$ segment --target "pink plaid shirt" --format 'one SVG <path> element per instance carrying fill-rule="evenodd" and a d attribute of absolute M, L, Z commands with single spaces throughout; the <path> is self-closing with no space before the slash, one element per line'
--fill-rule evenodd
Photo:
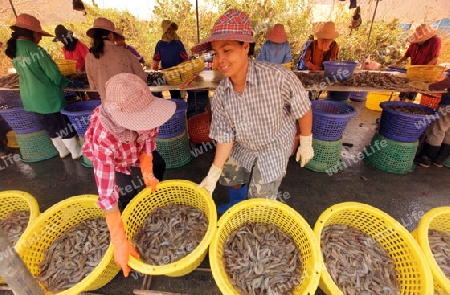
<path fill-rule="evenodd" d="M 121 142 L 111 133 L 104 128 L 98 118 L 98 108 L 96 108 L 91 115 L 90 124 L 85 134 L 84 143 L 82 150 L 83 154 L 94 164 L 94 174 L 98 190 L 99 197 L 97 202 L 100 207 L 105 210 L 112 208 L 118 202 L 119 192 L 115 178 L 115 172 L 121 172 L 126 174 L 130 174 L 129 166 L 134 166 L 139 167 L 139 155 L 144 151 L 149 155 L 156 147 L 155 139 L 158 133 L 157 128 L 153 129 L 148 139 L 139 144 L 136 140 L 127 143 Z"/>

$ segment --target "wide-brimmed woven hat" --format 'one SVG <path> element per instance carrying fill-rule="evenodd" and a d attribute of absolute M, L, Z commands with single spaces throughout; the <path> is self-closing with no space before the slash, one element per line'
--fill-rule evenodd
<path fill-rule="evenodd" d="M 126 39 L 124 35 L 122 30 L 118 28 L 116 28 L 114 32 L 115 35 L 119 37 L 119 38 L 124 40 Z"/>
<path fill-rule="evenodd" d="M 335 24 L 335 23 L 330 21 L 325 23 L 324 23 L 316 33 L 315 31 L 315 35 L 317 38 L 326 39 L 334 39 L 338 37 L 339 35 L 340 34 L 336 31 Z"/>
<path fill-rule="evenodd" d="M 97 29 L 104 29 L 114 33 L 115 29 L 115 26 L 113 22 L 108 19 L 102 17 L 98 17 L 94 22 L 93 27 L 89 29 L 86 33 L 86 35 L 92 38 L 93 38 L 94 30 Z"/>
<path fill-rule="evenodd" d="M 437 30 L 432 28 L 430 25 L 426 24 L 422 24 L 416 28 L 415 32 L 406 39 L 407 42 L 412 43 L 420 43 L 425 41 L 429 39 L 437 34 Z"/>
<path fill-rule="evenodd" d="M 287 35 L 283 24 L 276 24 L 272 27 L 274 28 L 269 29 L 266 34 L 266 39 L 271 41 L 275 43 L 283 43 L 287 41 Z"/>
<path fill-rule="evenodd" d="M 206 52 L 211 50 L 211 42 L 221 40 L 232 40 L 253 43 L 255 42 L 253 35 L 253 31 L 251 25 L 251 23 L 246 13 L 236 9 L 231 9 L 226 12 L 217 20 L 212 29 L 209 37 L 208 37 L 193 47 L 192 50 L 193 53 L 199 53 Z"/>
<path fill-rule="evenodd" d="M 16 23 L 10 26 L 10 28 L 14 30 L 17 28 L 21 28 L 30 30 L 34 32 L 40 33 L 43 36 L 54 36 L 49 33 L 43 30 L 42 28 L 39 20 L 33 16 L 28 14 L 22 13 L 23 14 L 19 14 L 16 18 Z"/>
<path fill-rule="evenodd" d="M 73 36 L 73 32 L 67 29 L 64 25 L 60 24 L 58 24 L 55 29 L 55 36 L 53 40 L 53 42 L 63 41 L 67 40 Z"/>
<path fill-rule="evenodd" d="M 109 79 L 106 83 L 106 97 L 102 99 L 102 105 L 112 117 L 113 120 L 119 125 L 130 130 L 139 131 L 149 130 L 160 126 L 170 119 L 175 112 L 177 106 L 174 102 L 153 96 L 146 83 L 137 75 L 129 73 L 120 73 Z"/>
<path fill-rule="evenodd" d="M 161 24 L 161 26 L 163 33 L 166 33 L 168 29 L 172 26 L 175 29 L 173 30 L 178 30 L 178 25 L 174 22 L 170 20 L 163 20 Z"/>

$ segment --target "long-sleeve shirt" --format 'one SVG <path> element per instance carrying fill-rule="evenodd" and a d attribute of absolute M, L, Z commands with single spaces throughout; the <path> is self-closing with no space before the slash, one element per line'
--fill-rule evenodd
<path fill-rule="evenodd" d="M 334 41 L 331 43 L 330 48 L 326 51 L 321 50 L 318 45 L 318 40 L 313 40 L 310 44 L 303 59 L 305 63 L 309 61 L 315 65 L 318 66 L 323 69 L 323 62 L 326 61 L 337 60 L 339 52 L 339 48 L 338 44 Z"/>
<path fill-rule="evenodd" d="M 63 91 L 61 87 L 67 86 L 69 81 L 61 72 L 49 54 L 40 46 L 28 40 L 16 40 L 17 47 L 16 56 L 12 62 L 19 76 L 20 95 L 24 106 L 25 111 L 35 112 L 41 114 L 47 114 L 59 112 L 66 104 Z"/>
<path fill-rule="evenodd" d="M 270 63 L 254 61 L 250 61 L 246 77 L 246 84 L 244 92 L 240 94 L 234 91 L 232 81 L 228 78 L 222 79 L 212 99 L 212 120 L 209 137 L 220 143 L 226 143 L 233 142 L 233 148 L 230 156 L 250 172 L 256 158 L 264 183 L 268 183 L 284 175 L 289 157 L 292 152 L 296 130 L 297 120 L 310 110 L 311 104 L 306 91 L 294 73 L 284 67 Z"/>
<path fill-rule="evenodd" d="M 183 43 L 179 40 L 173 40 L 169 42 L 159 40 L 155 47 L 155 52 L 153 58 L 154 61 L 161 62 L 161 68 L 166 69 L 177 65 L 184 61 L 188 60 L 188 55 L 186 51 Z"/>
<path fill-rule="evenodd" d="M 94 175 L 98 189 L 98 196 L 99 194 L 98 204 L 101 208 L 106 210 L 112 208 L 118 201 L 119 193 L 119 189 L 116 184 L 115 172 L 121 172 L 126 174 L 130 174 L 129 167 L 134 166 L 139 167 L 139 156 L 143 151 L 149 154 L 156 149 L 155 140 L 158 132 L 156 127 L 149 135 L 149 138 L 141 143 L 136 140 L 126 143 L 120 141 L 102 125 L 98 117 L 99 108 L 96 108 L 91 115 L 90 124 L 85 134 L 84 140 L 84 144 L 82 148 L 83 155 L 87 157 L 93 163 L 94 169 Z"/>
<path fill-rule="evenodd" d="M 136 49 L 132 46 L 127 44 L 125 47 L 125 48 L 135 55 L 139 62 L 141 63 L 145 63 L 144 57 L 140 55 Z"/>
<path fill-rule="evenodd" d="M 285 63 L 290 62 L 292 58 L 290 45 L 288 41 L 281 43 L 275 43 L 269 40 L 267 40 L 263 45 L 260 50 L 260 52 L 257 58 L 258 61 L 263 61 L 281 64 Z"/>
<path fill-rule="evenodd" d="M 89 83 L 90 88 L 98 91 L 100 98 L 105 97 L 106 89 L 106 82 L 115 75 L 121 73 L 133 73 L 140 77 L 145 81 L 147 80 L 147 75 L 134 55 L 128 50 L 118 46 L 108 40 L 104 40 L 105 45 L 104 48 L 104 53 L 97 60 L 91 52 L 86 55 L 86 61 L 85 65 L 86 69 L 86 73 Z"/>
<path fill-rule="evenodd" d="M 411 59 L 411 65 L 426 65 L 432 60 L 436 57 L 440 57 L 441 45 L 441 40 L 438 36 L 434 36 L 426 41 L 422 44 L 415 43 L 411 43 L 406 52 L 405 53 L 404 57 L 408 58 L 409 56 Z"/>
<path fill-rule="evenodd" d="M 76 70 L 80 70 L 85 64 L 85 58 L 89 51 L 88 47 L 82 42 L 78 39 L 74 51 L 67 51 L 63 45 L 62 50 L 64 54 L 64 58 L 69 60 L 73 60 L 77 61 L 76 66 Z"/>

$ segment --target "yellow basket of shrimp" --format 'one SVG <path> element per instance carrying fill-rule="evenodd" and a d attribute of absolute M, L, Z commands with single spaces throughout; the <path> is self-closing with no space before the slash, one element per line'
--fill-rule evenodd
<path fill-rule="evenodd" d="M 204 259 L 216 228 L 217 216 L 215 204 L 210 194 L 204 189 L 198 189 L 195 183 L 185 180 L 167 180 L 159 183 L 156 191 L 152 192 L 150 188 L 145 189 L 132 199 L 123 212 L 122 215 L 128 240 L 132 242 L 139 254 L 139 258 L 130 257 L 128 264 L 133 269 L 143 274 L 158 275 L 164 275 L 175 277 L 186 275 L 196 269 Z"/>
<path fill-rule="evenodd" d="M 433 276 L 435 294 L 450 294 L 450 268 L 449 264 L 450 260 L 450 206 L 445 207 L 440 207 L 431 209 L 421 217 L 417 228 L 413 231 L 413 235 L 416 239 L 422 250 L 431 269 Z"/>
<path fill-rule="evenodd" d="M 12 245 L 15 245 L 28 226 L 39 216 L 40 212 L 39 205 L 33 196 L 26 192 L 15 190 L 6 191 L 0 192 L 0 203 L 2 204 L 0 207 L 0 226 L 6 234 Z M 0 276 L 0 284 L 6 283 Z"/>
<path fill-rule="evenodd" d="M 432 65 L 412 65 L 407 67 L 406 76 L 406 77 L 412 81 L 421 81 L 429 83 L 438 81 L 441 78 L 445 68 L 444 66 Z"/>
<path fill-rule="evenodd" d="M 425 257 L 417 243 L 407 229 L 393 218 L 380 210 L 369 205 L 355 202 L 344 202 L 330 207 L 321 214 L 315 224 L 314 231 L 319 241 L 324 263 L 319 286 L 327 295 L 358 294 L 370 293 L 379 294 L 394 294 L 423 295 L 433 294 L 433 279 Z"/>
<path fill-rule="evenodd" d="M 76 63 L 78 63 L 74 60 L 62 59 L 55 59 L 54 61 L 60 70 L 62 74 L 62 75 L 66 76 L 77 73 L 76 72 Z"/>
<path fill-rule="evenodd" d="M 120 269 L 113 260 L 113 247 L 109 239 L 109 232 L 107 228 L 104 212 L 97 204 L 98 195 L 82 195 L 68 198 L 54 205 L 41 214 L 24 233 L 16 245 L 16 251 L 46 294 L 56 294 L 61 295 L 78 294 L 84 291 L 95 290 L 105 285 L 115 277 Z"/>
<path fill-rule="evenodd" d="M 223 294 L 314 294 L 318 286 L 322 263 L 322 258 L 318 244 L 313 232 L 309 225 L 297 211 L 280 201 L 260 198 L 255 198 L 238 203 L 225 212 L 218 222 L 218 226 L 209 250 L 209 257 L 212 273 L 216 283 Z"/>

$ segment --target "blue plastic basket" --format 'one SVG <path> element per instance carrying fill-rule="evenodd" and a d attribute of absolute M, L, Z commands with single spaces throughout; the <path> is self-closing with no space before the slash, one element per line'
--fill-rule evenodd
<path fill-rule="evenodd" d="M 338 101 L 345 100 L 349 99 L 351 92 L 343 91 L 328 91 L 327 98 L 328 99 Z"/>
<path fill-rule="evenodd" d="M 351 78 L 355 69 L 358 64 L 358 63 L 351 61 L 325 61 L 323 62 L 324 70 L 324 76 L 330 78 L 334 80 L 339 81 L 345 80 Z"/>
<path fill-rule="evenodd" d="M 336 141 L 342 138 L 343 133 L 349 121 L 356 113 L 355 108 L 342 102 L 326 100 L 312 100 L 313 122 L 312 130 L 314 138 L 327 141 Z"/>
<path fill-rule="evenodd" d="M 431 122 L 438 118 L 439 114 L 429 107 L 407 102 L 402 102 L 395 101 L 391 102 L 383 102 L 379 104 L 382 109 L 380 120 L 380 126 L 379 131 L 380 135 L 387 137 L 387 138 L 403 142 L 413 142 L 419 139 L 419 138 Z M 430 115 L 412 114 L 391 109 L 395 106 L 402 106 L 412 108 L 416 108 L 419 110 L 429 111 Z"/>
<path fill-rule="evenodd" d="M 157 138 L 170 138 L 175 137 L 181 134 L 185 131 L 186 127 L 186 121 L 185 112 L 188 106 L 187 102 L 186 102 L 181 99 L 168 99 L 176 103 L 176 110 L 172 117 L 165 123 L 159 127 L 158 134 Z"/>
<path fill-rule="evenodd" d="M 22 101 L 19 99 L 14 99 L 4 103 L 0 104 L 0 114 L 8 124 L 15 132 L 17 134 L 22 134 L 34 132 L 39 131 L 44 129 L 39 120 L 38 116 L 34 113 L 25 111 L 23 107 Z"/>
<path fill-rule="evenodd" d="M 68 104 L 61 112 L 62 114 L 66 115 L 69 119 L 72 125 L 77 132 L 78 136 L 84 137 L 86 131 L 89 125 L 90 121 L 90 116 L 94 109 L 101 104 L 101 100 L 90 100 L 86 101 L 81 101 Z"/>
<path fill-rule="evenodd" d="M 16 100 L 14 99 L 20 100 L 20 92 L 17 90 L 0 90 L 0 103 L 5 103 L 11 100 Z"/>
<path fill-rule="evenodd" d="M 352 101 L 358 102 L 362 102 L 367 100 L 367 98 L 368 92 L 351 92 L 350 95 L 349 99 Z"/>

